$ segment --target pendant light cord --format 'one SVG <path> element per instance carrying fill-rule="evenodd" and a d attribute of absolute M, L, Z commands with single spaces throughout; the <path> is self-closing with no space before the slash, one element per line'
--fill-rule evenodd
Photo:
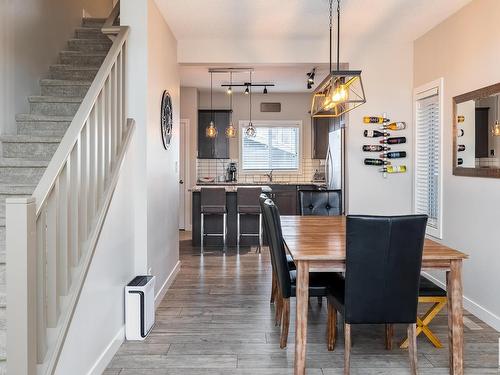
<path fill-rule="evenodd" d="M 211 120 L 213 123 L 214 118 L 213 107 L 213 74 L 214 73 L 210 72 L 210 76 L 211 88 L 210 95 L 211 113 Z"/>
<path fill-rule="evenodd" d="M 252 125 L 252 73 L 250 70 L 250 77 L 249 94 L 249 109 L 250 125 Z"/>
<path fill-rule="evenodd" d="M 329 63 L 329 70 L 331 73 L 332 69 L 332 30 L 333 28 L 332 23 L 333 4 L 333 0 L 330 0 L 329 3 L 329 50 L 329 58 L 330 56 Z"/>
<path fill-rule="evenodd" d="M 337 71 L 341 70 L 340 69 L 339 53 L 340 47 L 340 0 L 337 0 Z"/>

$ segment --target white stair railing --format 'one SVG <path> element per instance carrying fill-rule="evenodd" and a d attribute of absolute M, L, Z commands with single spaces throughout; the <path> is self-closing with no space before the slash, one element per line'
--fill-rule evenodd
<path fill-rule="evenodd" d="M 82 289 L 119 175 L 119 170 L 135 127 L 134 121 L 125 117 L 126 111 L 125 84 L 127 27 L 112 26 L 103 31 L 113 36 L 113 44 L 82 103 L 32 196 L 28 198 L 8 198 L 6 207 L 7 279 L 7 364 L 8 374 L 19 375 L 53 374 Z M 116 7 L 112 13 L 113 21 L 117 16 Z"/>

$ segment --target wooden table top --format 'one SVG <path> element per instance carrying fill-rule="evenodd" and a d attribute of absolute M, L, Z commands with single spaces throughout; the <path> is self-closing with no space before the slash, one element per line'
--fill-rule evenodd
<path fill-rule="evenodd" d="M 346 220 L 345 216 L 335 216 L 331 217 L 323 216 L 282 216 L 281 221 L 284 240 L 294 260 L 300 260 L 345 261 L 345 234 Z M 430 239 L 426 238 L 424 245 L 423 261 L 439 261 L 459 259 L 465 259 L 469 256 L 461 252 L 440 244 Z"/>

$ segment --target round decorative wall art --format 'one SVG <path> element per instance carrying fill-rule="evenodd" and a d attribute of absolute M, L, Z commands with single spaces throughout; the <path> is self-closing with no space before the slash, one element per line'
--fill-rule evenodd
<path fill-rule="evenodd" d="M 173 117 L 171 96 L 165 89 L 162 96 L 161 107 L 161 132 L 163 144 L 164 148 L 168 150 L 170 146 L 172 135 Z"/>

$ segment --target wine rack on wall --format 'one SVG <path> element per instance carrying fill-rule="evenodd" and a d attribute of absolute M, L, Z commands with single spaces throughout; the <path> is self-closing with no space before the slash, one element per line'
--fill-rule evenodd
<path fill-rule="evenodd" d="M 382 116 L 366 116 L 362 119 L 367 128 L 363 130 L 363 135 L 367 141 L 371 139 L 373 141 L 378 139 L 378 144 L 364 144 L 362 150 L 365 154 L 378 152 L 378 157 L 370 157 L 367 155 L 364 159 L 364 164 L 368 166 L 378 166 L 383 177 L 387 178 L 388 174 L 406 173 L 408 167 L 403 163 L 398 163 L 402 159 L 406 159 L 407 155 L 406 151 L 400 149 L 407 141 L 405 134 L 406 126 L 406 122 L 391 121 L 387 116 L 385 112 Z"/>

